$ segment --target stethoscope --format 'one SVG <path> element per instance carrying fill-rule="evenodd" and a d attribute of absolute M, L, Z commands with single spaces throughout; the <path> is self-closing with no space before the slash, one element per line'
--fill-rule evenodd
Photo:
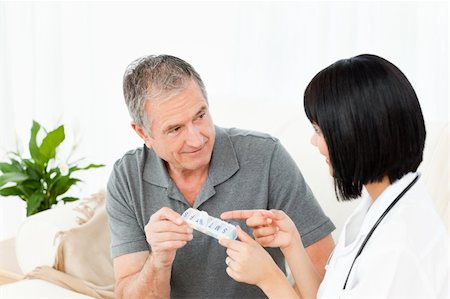
<path fill-rule="evenodd" d="M 351 272 L 356 260 L 359 256 L 363 250 L 368 241 L 379 224 L 383 219 L 386 215 L 392 208 L 409 189 L 415 184 L 419 177 L 419 173 L 410 184 L 400 193 L 388 207 L 380 217 L 374 225 L 364 240 L 357 253 L 352 263 L 349 271 L 347 277 L 343 286 L 343 290 L 345 290 Z"/>

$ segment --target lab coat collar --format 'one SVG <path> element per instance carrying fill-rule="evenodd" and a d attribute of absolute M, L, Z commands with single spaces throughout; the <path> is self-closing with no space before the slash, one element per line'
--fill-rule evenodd
<path fill-rule="evenodd" d="M 418 174 L 414 172 L 410 172 L 386 188 L 379 196 L 370 206 L 368 210 L 363 223 L 360 231 L 360 235 L 366 236 L 381 216 L 389 206 L 402 191 L 414 180 L 417 175 Z M 371 202 L 371 199 L 367 193 L 363 199 L 366 204 Z"/>

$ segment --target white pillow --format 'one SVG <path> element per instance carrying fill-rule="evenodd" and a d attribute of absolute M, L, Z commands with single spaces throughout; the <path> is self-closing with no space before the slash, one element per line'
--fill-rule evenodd
<path fill-rule="evenodd" d="M 99 205 L 97 198 L 101 196 L 104 197 L 103 191 L 82 200 L 68 203 L 35 214 L 26 218 L 19 228 L 16 238 L 15 245 L 15 251 L 18 264 L 23 274 L 30 272 L 39 266 L 54 266 L 56 253 L 58 245 L 55 238 L 59 232 L 68 230 L 78 227 L 89 219 L 94 213 L 95 208 Z M 86 214 L 86 211 L 92 211 Z"/>

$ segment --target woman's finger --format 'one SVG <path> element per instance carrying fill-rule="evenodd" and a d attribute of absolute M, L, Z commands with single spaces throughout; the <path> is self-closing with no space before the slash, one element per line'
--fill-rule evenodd
<path fill-rule="evenodd" d="M 253 230 L 253 236 L 256 238 L 260 238 L 275 235 L 278 231 L 279 230 L 278 227 L 274 226 L 267 226 L 263 227 L 260 227 L 256 229 Z"/>

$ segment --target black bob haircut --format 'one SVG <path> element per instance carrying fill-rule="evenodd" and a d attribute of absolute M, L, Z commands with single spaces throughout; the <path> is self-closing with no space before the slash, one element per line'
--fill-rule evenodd
<path fill-rule="evenodd" d="M 423 158 L 423 152 L 426 134 L 423 116 L 417 96 L 409 81 L 399 69 L 387 60 L 374 55 L 364 54 L 352 58 L 340 60 L 319 72 L 308 85 L 304 94 L 304 109 L 310 122 L 320 127 L 329 152 L 329 160 L 332 167 L 337 199 L 348 200 L 361 196 L 362 186 L 368 183 L 379 182 L 387 175 L 391 184 L 409 172 L 416 171 Z"/>

